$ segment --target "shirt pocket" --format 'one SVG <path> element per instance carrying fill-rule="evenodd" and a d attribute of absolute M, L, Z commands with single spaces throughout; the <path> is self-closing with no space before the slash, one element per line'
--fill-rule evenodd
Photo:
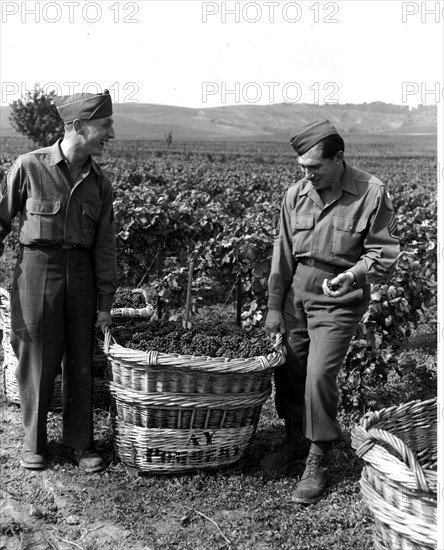
<path fill-rule="evenodd" d="M 102 203 L 92 203 L 82 202 L 81 205 L 81 228 L 83 236 L 87 239 L 94 236 L 96 227 L 101 214 Z"/>
<path fill-rule="evenodd" d="M 55 242 L 60 239 L 61 225 L 61 200 L 38 199 L 28 198 L 26 202 L 26 220 L 24 224 L 25 228 L 25 233 L 30 241 L 42 241 Z"/>
<path fill-rule="evenodd" d="M 357 259 L 363 253 L 363 242 L 366 228 L 368 222 L 368 218 L 345 217 L 335 217 L 333 220 L 333 225 L 334 229 L 333 234 L 333 252 L 336 256 L 345 257 L 351 259 Z"/>
<path fill-rule="evenodd" d="M 292 236 L 293 254 L 298 254 L 311 251 L 312 242 L 312 238 L 315 222 L 315 218 L 313 214 L 305 215 L 293 214 L 291 220 Z"/>

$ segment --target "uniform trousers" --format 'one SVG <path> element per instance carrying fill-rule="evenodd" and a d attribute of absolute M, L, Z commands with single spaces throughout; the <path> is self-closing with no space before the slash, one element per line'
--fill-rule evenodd
<path fill-rule="evenodd" d="M 52 400 L 55 378 L 62 369 L 63 444 L 78 449 L 91 448 L 93 441 L 92 374 L 92 353 L 95 321 L 97 310 L 94 270 L 91 254 L 87 249 L 81 248 L 21 247 L 14 274 L 11 296 L 11 344 L 18 361 L 16 372 L 25 435 L 24 442 L 33 453 L 43 453 L 47 442 L 47 414 Z"/>
<path fill-rule="evenodd" d="M 325 278 L 330 279 L 344 270 L 339 268 L 335 273 L 299 263 L 284 302 L 283 311 L 286 328 L 284 342 L 287 352 L 286 363 L 276 369 L 275 374 L 276 398 L 276 407 L 279 417 L 292 421 L 302 429 L 306 438 L 312 441 L 334 441 L 343 437 L 337 419 L 337 414 L 339 395 L 337 383 L 337 377 L 351 340 L 362 317 L 368 307 L 370 292 L 369 286 L 352 290 L 338 298 L 327 297 L 323 292 L 322 285 Z"/>

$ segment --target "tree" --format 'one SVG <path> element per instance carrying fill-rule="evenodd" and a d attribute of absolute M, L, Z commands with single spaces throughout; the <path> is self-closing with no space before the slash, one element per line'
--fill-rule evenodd
<path fill-rule="evenodd" d="M 43 147 L 50 145 L 64 135 L 64 124 L 58 113 L 54 103 L 55 93 L 53 90 L 47 94 L 37 85 L 35 89 L 26 96 L 24 100 L 21 99 L 13 101 L 11 105 L 12 110 L 9 119 L 13 128 L 23 135 L 35 142 L 38 146 Z"/>

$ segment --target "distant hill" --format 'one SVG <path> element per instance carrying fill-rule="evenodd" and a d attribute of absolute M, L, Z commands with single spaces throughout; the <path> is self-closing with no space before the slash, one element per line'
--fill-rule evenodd
<path fill-rule="evenodd" d="M 114 105 L 114 113 L 116 134 L 119 139 L 138 139 L 163 140 L 171 130 L 174 140 L 251 141 L 271 141 L 285 139 L 294 128 L 310 122 L 317 118 L 327 118 L 344 134 L 420 134 L 437 134 L 437 107 L 420 105 L 416 110 L 408 107 L 380 102 L 360 104 L 336 104 L 322 105 L 285 103 L 266 105 L 237 105 L 199 109 L 152 104 L 130 103 Z M 10 106 L 0 107 L 0 130 L 2 136 L 18 136 L 9 123 Z"/>

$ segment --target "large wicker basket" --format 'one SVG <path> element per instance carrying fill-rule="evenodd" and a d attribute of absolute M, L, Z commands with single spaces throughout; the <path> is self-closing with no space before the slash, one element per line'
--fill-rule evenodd
<path fill-rule="evenodd" d="M 5 398 L 12 403 L 20 404 L 19 392 L 15 372 L 17 365 L 17 360 L 10 343 L 11 329 L 10 298 L 10 294 L 5 288 L 0 288 L 0 329 L 2 332 L 2 344 L 4 355 L 3 365 L 1 366 L 0 377 L 3 386 Z M 107 359 L 97 342 L 95 343 L 93 352 L 92 365 L 94 370 L 93 387 L 93 398 L 94 406 L 98 408 L 103 408 L 109 406 L 110 397 L 109 390 Z M 153 308 L 147 305 L 146 308 L 137 309 L 125 308 L 114 309 L 111 311 L 113 318 L 125 317 L 150 317 L 153 313 Z M 60 374 L 56 377 L 53 398 L 51 406 L 53 409 L 58 410 L 62 408 L 62 375 Z"/>
<path fill-rule="evenodd" d="M 111 372 L 110 390 L 114 407 L 113 424 L 116 452 L 125 465 L 137 471 L 162 474 L 221 468 L 237 462 L 248 446 L 256 430 L 262 406 L 271 393 L 271 377 L 273 370 L 285 360 L 281 345 L 281 338 L 276 342 L 275 351 L 267 356 L 243 359 L 212 358 L 160 353 L 155 351 L 144 352 L 123 347 L 117 344 L 108 332 L 105 337 L 104 348 L 110 362 Z"/>
<path fill-rule="evenodd" d="M 374 541 L 376 550 L 430 550 L 437 547 L 437 399 L 431 399 L 426 401 L 415 401 L 366 414 L 352 432 L 352 444 L 358 456 L 362 457 L 366 463 L 361 476 L 361 490 L 364 501 L 374 516 L 375 522 Z"/>

